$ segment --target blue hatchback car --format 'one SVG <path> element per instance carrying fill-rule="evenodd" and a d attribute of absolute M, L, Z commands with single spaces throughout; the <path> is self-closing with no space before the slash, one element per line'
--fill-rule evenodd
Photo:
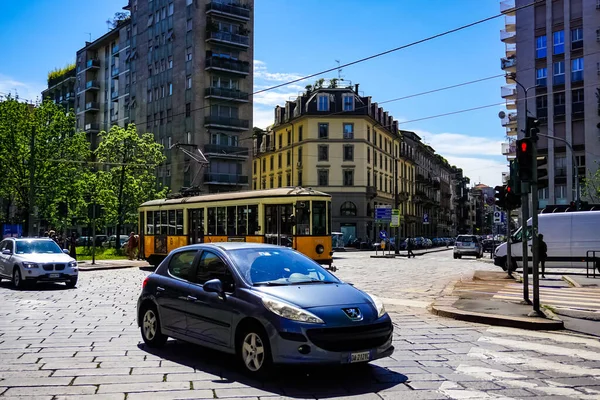
<path fill-rule="evenodd" d="M 392 322 L 381 301 L 376 297 L 365 293 L 338 279 L 311 259 L 292 249 L 273 245 L 242 243 L 216 243 L 191 245 L 175 249 L 143 283 L 143 289 L 138 301 L 138 322 L 144 342 L 150 346 L 161 346 L 170 337 L 194 343 L 236 355 L 244 369 L 251 374 L 263 373 L 272 363 L 283 364 L 346 364 L 367 362 L 393 354 L 392 337 Z"/>

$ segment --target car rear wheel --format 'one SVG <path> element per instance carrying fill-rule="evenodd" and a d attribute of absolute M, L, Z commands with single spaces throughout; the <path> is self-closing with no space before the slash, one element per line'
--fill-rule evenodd
<path fill-rule="evenodd" d="M 19 267 L 15 267 L 13 271 L 13 275 L 12 282 L 14 287 L 18 289 L 22 289 L 24 285 Z"/>
<path fill-rule="evenodd" d="M 251 375 L 257 376 L 264 375 L 268 370 L 271 364 L 270 344 L 264 330 L 255 324 L 252 324 L 245 329 L 239 337 L 237 348 L 237 355 L 245 371 Z"/>
<path fill-rule="evenodd" d="M 157 311 L 154 307 L 150 306 L 143 309 L 142 314 L 141 333 L 144 341 L 148 346 L 153 347 L 160 347 L 164 345 L 167 340 L 167 336 L 163 335 L 161 331 L 161 327 L 160 322 Z"/>

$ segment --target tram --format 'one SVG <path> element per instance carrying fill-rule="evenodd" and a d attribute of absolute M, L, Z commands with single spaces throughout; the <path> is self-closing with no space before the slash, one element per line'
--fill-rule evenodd
<path fill-rule="evenodd" d="M 285 187 L 273 189 L 201 195 L 181 198 L 152 200 L 144 203 L 139 207 L 139 229 L 143 256 L 150 264 L 157 265 L 174 249 L 188 244 L 226 242 L 244 242 L 267 243 L 291 247 L 320 263 L 331 267 L 332 261 L 331 210 L 331 195 L 308 188 L 294 187 Z"/>

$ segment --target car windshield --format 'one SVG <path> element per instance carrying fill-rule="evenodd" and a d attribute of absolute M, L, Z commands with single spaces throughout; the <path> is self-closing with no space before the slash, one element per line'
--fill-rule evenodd
<path fill-rule="evenodd" d="M 276 286 L 281 285 L 312 284 L 337 283 L 340 281 L 319 265 L 307 257 L 293 250 L 284 248 L 252 248 L 235 250 L 228 252 L 243 277 L 255 286 L 270 285 Z"/>
<path fill-rule="evenodd" d="M 60 248 L 54 241 L 48 240 L 36 240 L 32 241 L 16 241 L 16 254 L 55 254 L 62 253 Z"/>

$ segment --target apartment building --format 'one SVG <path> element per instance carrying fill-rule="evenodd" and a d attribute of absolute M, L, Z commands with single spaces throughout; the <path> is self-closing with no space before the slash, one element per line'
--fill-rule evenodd
<path fill-rule="evenodd" d="M 252 122 L 252 100 L 249 96 L 253 86 L 253 1 L 239 2 L 231 0 L 130 0 L 125 9 L 131 12 L 131 50 L 127 56 L 130 64 L 131 121 L 136 123 L 140 131 L 152 132 L 158 142 L 164 145 L 167 161 L 158 171 L 159 180 L 173 192 L 191 188 L 206 193 L 213 193 L 248 189 L 251 164 L 248 148 Z"/>
<path fill-rule="evenodd" d="M 76 72 L 75 93 L 76 129 L 86 131 L 93 150 L 99 143 L 98 133 L 103 130 L 108 131 L 112 125 L 125 126 L 129 120 L 129 116 L 126 111 L 129 107 L 129 64 L 126 58 L 130 48 L 131 31 L 130 20 L 126 18 L 104 35 L 92 42 L 86 42 L 85 47 L 76 52 Z"/>
<path fill-rule="evenodd" d="M 70 65 L 64 68 L 52 71 L 48 74 L 48 88 L 42 92 L 42 99 L 49 99 L 53 101 L 57 104 L 61 104 L 65 109 L 67 111 L 73 111 L 75 104 L 75 93 L 76 71 L 75 65 Z"/>
<path fill-rule="evenodd" d="M 533 6 L 525 7 L 532 2 L 527 0 L 501 1 L 500 8 L 505 15 L 505 28 L 501 32 L 501 39 L 506 45 L 506 55 L 501 61 L 501 67 L 507 74 L 507 85 L 501 88 L 501 94 L 507 101 L 508 113 L 501 123 L 507 128 L 508 143 L 503 146 L 503 154 L 513 158 L 515 150 L 512 141 L 524 135 L 526 111 L 541 121 L 540 133 L 557 139 L 550 139 L 541 135 L 538 144 L 538 154 L 545 157 L 545 161 L 538 163 L 539 188 L 537 210 L 542 209 L 548 204 L 567 204 L 575 198 L 575 182 L 596 171 L 600 145 L 598 81 L 600 73 L 600 2 L 593 0 L 559 0 L 539 2 Z"/>
<path fill-rule="evenodd" d="M 381 229 L 390 232 L 389 224 L 379 224 L 375 222 L 375 208 L 380 205 L 396 206 L 396 193 L 402 220 L 399 230 L 400 237 L 414 233 L 415 207 L 411 200 L 415 190 L 415 176 L 414 149 L 402 139 L 398 129 L 398 124 L 389 113 L 371 101 L 371 97 L 360 95 L 358 85 L 346 87 L 329 86 L 309 90 L 299 95 L 296 100 L 275 108 L 275 120 L 264 136 L 258 136 L 254 141 L 252 185 L 253 190 L 291 186 L 302 186 L 332 194 L 332 211 L 333 231 L 343 232 L 345 241 L 356 238 L 376 240 Z"/>

